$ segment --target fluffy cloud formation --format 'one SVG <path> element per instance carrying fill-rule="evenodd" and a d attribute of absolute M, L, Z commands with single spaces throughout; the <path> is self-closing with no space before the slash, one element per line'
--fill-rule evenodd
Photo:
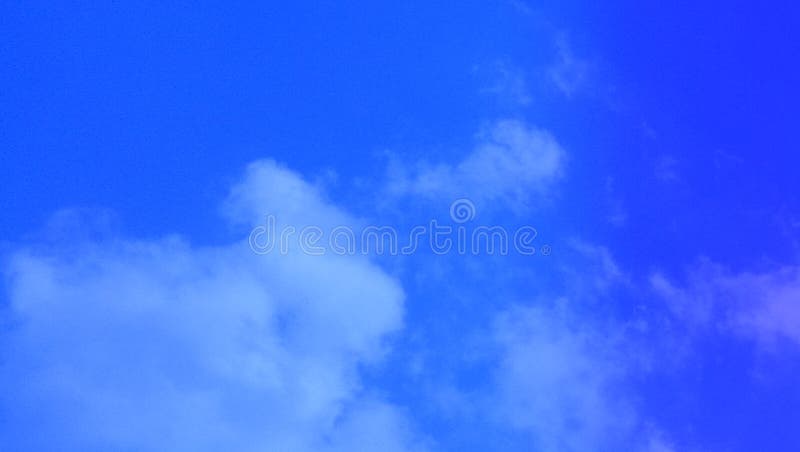
<path fill-rule="evenodd" d="M 731 273 L 720 266 L 704 260 L 693 268 L 685 285 L 677 284 L 660 273 L 653 274 L 650 279 L 651 286 L 667 303 L 674 314 L 695 328 L 706 328 L 739 334 L 755 340 L 764 345 L 770 346 L 777 340 L 787 340 L 800 346 L 800 267 L 785 267 L 771 272 L 753 273 L 749 272 Z"/>
<path fill-rule="evenodd" d="M 297 252 L 259 256 L 250 252 L 246 240 L 222 247 L 193 247 L 175 237 L 156 241 L 107 240 L 53 248 L 19 250 L 11 256 L 5 269 L 8 290 L 4 318 L 9 319 L 0 338 L 3 356 L 0 379 L 5 389 L 0 397 L 3 426 L 1 443 L 10 450 L 337 450 L 374 450 L 377 443 L 387 450 L 420 450 L 398 410 L 364 393 L 360 385 L 357 366 L 381 358 L 385 336 L 401 328 L 403 292 L 399 284 L 363 257 L 309 256 Z M 295 174 L 267 161 L 251 165 L 243 181 L 234 188 L 225 209 L 234 220 L 250 221 L 266 213 L 279 213 L 289 221 L 327 223 L 349 218 L 346 213 L 325 202 L 319 193 Z"/>
<path fill-rule="evenodd" d="M 414 195 L 426 198 L 449 199 L 467 197 L 477 202 L 486 204 L 499 203 L 516 210 L 524 208 L 535 198 L 545 195 L 548 188 L 563 172 L 565 152 L 550 133 L 516 120 L 502 120 L 496 122 L 479 136 L 479 143 L 460 163 L 453 165 L 443 164 L 435 166 L 420 163 L 414 168 L 408 168 L 402 165 L 394 165 L 390 170 L 389 193 L 395 196 Z"/>

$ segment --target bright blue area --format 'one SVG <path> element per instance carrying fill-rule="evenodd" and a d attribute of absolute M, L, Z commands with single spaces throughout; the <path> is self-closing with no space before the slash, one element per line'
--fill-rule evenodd
<path fill-rule="evenodd" d="M 484 119 L 471 66 L 501 56 L 510 49 L 524 50 L 523 42 L 505 30 L 510 27 L 525 28 L 524 22 L 507 14 L 494 13 L 488 16 L 484 8 L 460 6 L 458 11 L 416 6 L 380 7 L 334 3 L 313 7 L 227 5 L 223 7 L 168 6 L 155 2 L 138 6 L 16 5 L 4 5 L 2 30 L 3 204 L 14 209 L 14 216 L 3 216 L 1 233 L 12 238 L 40 223 L 54 209 L 73 204 L 111 206 L 121 212 L 133 233 L 158 234 L 167 229 L 207 237 L 205 212 L 245 164 L 266 154 L 303 173 L 330 167 L 348 177 L 370 168 L 369 156 L 399 142 L 411 150 L 443 144 L 455 137 L 471 136 L 478 121 Z"/>

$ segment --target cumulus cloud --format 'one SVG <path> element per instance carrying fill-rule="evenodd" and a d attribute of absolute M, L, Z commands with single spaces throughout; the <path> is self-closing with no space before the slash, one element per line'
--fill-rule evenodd
<path fill-rule="evenodd" d="M 396 164 L 390 170 L 388 188 L 391 195 L 396 196 L 411 195 L 426 198 L 443 198 L 450 199 L 465 197 L 487 204 L 498 203 L 515 210 L 527 207 L 535 199 L 547 195 L 547 191 L 563 172 L 565 161 L 565 152 L 552 135 L 546 131 L 517 120 L 501 120 L 494 123 L 479 135 L 479 140 L 474 149 L 455 165 L 445 164 L 433 165 L 422 163 L 414 165 Z"/>
<path fill-rule="evenodd" d="M 693 267 L 686 283 L 676 283 L 661 273 L 654 273 L 650 279 L 652 289 L 665 300 L 673 313 L 695 328 L 711 328 L 716 331 L 738 334 L 755 340 L 764 346 L 771 346 L 778 340 L 787 340 L 800 346 L 800 268 L 792 266 L 764 272 L 731 272 L 719 265 L 708 261 L 702 261 Z"/>
<path fill-rule="evenodd" d="M 8 301 L 3 314 L 7 324 L 0 338 L 2 350 L 0 410 L 2 414 L 1 444 L 10 450 L 375 450 L 367 446 L 378 440 L 385 450 L 421 449 L 400 411 L 363 391 L 357 367 L 381 359 L 387 335 L 402 328 L 403 292 L 398 282 L 362 256 L 308 256 L 298 252 L 260 256 L 249 251 L 246 238 L 224 247 L 193 247 L 176 236 L 159 240 L 137 241 L 113 238 L 99 242 L 19 249 L 10 256 L 4 269 Z M 232 220 L 251 221 L 268 212 L 279 213 L 288 221 L 336 222 L 350 218 L 296 174 L 266 160 L 250 166 L 243 180 L 233 188 L 225 209 Z"/>
<path fill-rule="evenodd" d="M 356 220 L 325 198 L 325 194 L 301 178 L 295 173 L 271 160 L 263 160 L 250 164 L 247 168 L 243 179 L 232 186 L 227 200 L 223 203 L 222 210 L 226 217 L 234 223 L 250 226 L 264 222 L 265 215 L 272 214 L 279 220 L 289 221 L 296 225 L 316 225 L 320 227 L 329 227 L 333 225 L 353 224 Z"/>

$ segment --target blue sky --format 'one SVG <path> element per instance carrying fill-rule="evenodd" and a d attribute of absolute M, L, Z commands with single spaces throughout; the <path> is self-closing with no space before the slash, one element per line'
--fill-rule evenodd
<path fill-rule="evenodd" d="M 792 144 L 796 140 L 800 10 L 788 2 L 777 4 L 526 2 L 461 2 L 460 4 L 337 2 L 297 5 L 118 3 L 111 5 L 5 1 L 0 8 L 0 235 L 0 443 L 2 450 L 342 450 L 699 451 L 798 450 L 800 364 L 800 161 Z M 422 247 L 410 255 L 311 255 L 296 242 L 284 253 L 257 254 L 250 239 L 272 214 L 280 227 L 389 226 L 403 237 L 416 225 L 458 225 L 449 210 L 456 200 L 467 200 L 473 215 L 464 226 L 535 227 L 537 255 L 437 252 Z"/>

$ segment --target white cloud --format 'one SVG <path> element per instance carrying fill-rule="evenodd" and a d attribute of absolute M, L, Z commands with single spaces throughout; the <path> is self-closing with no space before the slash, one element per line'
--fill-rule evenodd
<path fill-rule="evenodd" d="M 565 96 L 570 97 L 585 85 L 590 67 L 588 62 L 575 56 L 570 45 L 568 40 L 565 35 L 561 35 L 556 41 L 557 60 L 548 70 L 548 74 L 551 80 L 555 85 Z"/>
<path fill-rule="evenodd" d="M 499 316 L 494 327 L 494 337 L 500 348 L 500 364 L 495 372 L 496 393 L 491 402 L 496 416 L 516 430 L 527 433 L 538 450 L 557 451 L 613 450 L 657 451 L 670 450 L 661 433 L 646 421 L 639 409 L 633 383 L 644 371 L 639 366 L 638 345 L 630 343 L 625 326 L 610 319 L 595 322 L 577 312 L 563 299 L 553 305 L 539 304 L 535 306 L 511 308 Z"/>
<path fill-rule="evenodd" d="M 560 451 L 608 450 L 669 450 L 659 431 L 650 424 L 646 414 L 641 412 L 635 382 L 647 372 L 648 352 L 641 342 L 630 319 L 615 317 L 608 305 L 618 289 L 630 290 L 630 282 L 606 248 L 575 240 L 570 248 L 577 253 L 569 259 L 583 270 L 579 274 L 571 267 L 560 270 L 568 297 L 536 297 L 524 305 L 518 304 L 501 312 L 495 319 L 491 331 L 491 338 L 498 361 L 493 373 L 493 388 L 487 402 L 488 410 L 502 424 L 527 436 L 533 450 Z"/>
<path fill-rule="evenodd" d="M 223 206 L 223 212 L 231 221 L 252 227 L 255 224 L 262 224 L 267 214 L 273 215 L 280 221 L 288 221 L 295 225 L 316 225 L 323 228 L 343 224 L 353 224 L 355 220 L 328 200 L 320 190 L 300 178 L 297 174 L 269 159 L 251 163 L 247 168 L 243 180 L 232 187 L 228 198 Z"/>
<path fill-rule="evenodd" d="M 399 411 L 385 404 L 368 401 L 354 408 L 349 416 L 340 423 L 335 430 L 331 443 L 334 444 L 333 450 L 339 452 L 371 452 L 378 451 L 385 452 L 422 451 L 429 447 L 425 442 L 409 434 L 412 429 L 407 420 Z"/>
<path fill-rule="evenodd" d="M 767 272 L 755 273 L 747 272 L 733 273 L 720 266 L 707 261 L 702 261 L 691 269 L 688 281 L 682 285 L 675 283 L 659 272 L 651 276 L 651 286 L 668 304 L 675 314 L 695 328 L 711 328 L 748 337 L 768 347 L 773 345 L 777 339 L 788 340 L 800 346 L 800 267 L 786 267 Z"/>
<path fill-rule="evenodd" d="M 532 14 L 536 11 L 526 2 L 521 0 L 509 0 L 508 3 L 514 8 L 518 11 L 526 15 Z"/>
<path fill-rule="evenodd" d="M 296 253 L 259 256 L 250 252 L 246 240 L 221 247 L 193 247 L 176 237 L 153 241 L 113 240 L 15 252 L 6 268 L 9 304 L 6 315 L 11 324 L 0 337 L 3 356 L 0 380 L 6 389 L 0 397 L 5 433 L 17 428 L 17 436 L 1 440 L 15 450 L 75 449 L 84 450 L 352 450 L 351 444 L 370 444 L 378 437 L 387 450 L 408 450 L 414 440 L 412 431 L 396 408 L 362 395 L 357 366 L 381 358 L 385 336 L 402 328 L 403 291 L 397 282 L 363 257 L 312 256 Z M 250 166 L 244 180 L 234 188 L 226 208 L 233 219 L 252 221 L 271 211 L 290 221 L 338 222 L 348 215 L 325 201 L 316 190 L 293 173 L 267 160 Z"/>
<path fill-rule="evenodd" d="M 492 96 L 504 104 L 526 106 L 530 104 L 532 100 L 524 72 L 519 68 L 506 61 L 498 60 L 492 64 L 475 66 L 473 72 L 478 76 L 484 79 L 484 87 L 481 92 Z"/>
<path fill-rule="evenodd" d="M 496 327 L 496 336 L 503 349 L 501 364 L 497 372 L 499 387 L 498 408 L 503 416 L 513 427 L 531 432 L 535 443 L 543 450 L 557 450 L 572 451 L 604 449 L 611 445 L 620 445 L 626 442 L 615 443 L 612 439 L 625 437 L 633 422 L 631 408 L 613 395 L 624 371 L 623 362 L 611 340 L 583 325 L 576 324 L 558 310 L 529 308 L 516 308 L 501 316 Z"/>
<path fill-rule="evenodd" d="M 456 198 L 467 197 L 479 203 L 491 204 L 499 203 L 516 210 L 525 208 L 534 200 L 547 195 L 552 184 L 563 172 L 565 161 L 565 152 L 550 133 L 516 120 L 501 120 L 496 122 L 480 135 L 478 145 L 457 165 L 444 164 L 434 165 L 420 163 L 411 168 L 400 163 L 390 168 L 389 193 L 395 196 L 410 195 L 451 200 Z"/>
<path fill-rule="evenodd" d="M 415 364 L 411 373 L 427 401 L 449 428 L 471 431 L 457 436 L 475 435 L 486 439 L 486 443 L 507 450 L 646 450 L 651 434 L 634 402 L 635 390 L 625 386 L 646 371 L 644 364 L 649 356 L 639 356 L 641 344 L 630 332 L 635 326 L 615 318 L 608 297 L 613 297 L 617 289 L 629 290 L 629 277 L 615 261 L 607 248 L 577 240 L 565 241 L 561 254 L 548 264 L 558 290 L 531 272 L 489 260 L 454 263 L 441 277 L 453 282 L 442 296 L 448 305 L 460 305 L 461 313 L 447 308 L 436 326 L 447 330 L 457 328 L 438 343 L 425 340 L 413 347 L 420 353 L 407 360 Z M 418 266 L 429 274 L 440 269 L 440 261 L 425 261 Z M 515 280 L 524 280 L 519 289 L 510 289 Z"/>
<path fill-rule="evenodd" d="M 618 265 L 614 259 L 611 252 L 606 247 L 593 244 L 577 239 L 573 239 L 568 242 L 570 249 L 576 252 L 576 260 L 571 267 L 564 267 L 561 271 L 570 277 L 573 293 L 583 289 L 583 294 L 590 296 L 597 294 L 604 294 L 613 287 L 623 284 L 629 284 L 628 277 Z"/>

